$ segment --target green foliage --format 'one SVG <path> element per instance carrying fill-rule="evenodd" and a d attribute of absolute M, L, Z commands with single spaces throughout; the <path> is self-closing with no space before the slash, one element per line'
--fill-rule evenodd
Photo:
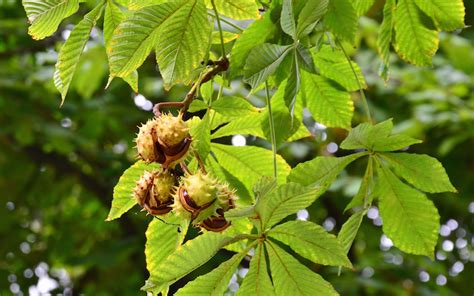
<path fill-rule="evenodd" d="M 240 20 L 257 19 L 259 15 L 258 11 L 258 7 L 255 1 L 249 0 L 214 0 L 217 9 L 219 13 L 225 16 L 233 19 Z M 211 0 L 206 0 L 207 7 L 212 9 L 212 5 L 210 5 Z"/>
<path fill-rule="evenodd" d="M 237 293 L 238 296 L 246 295 L 250 295 L 250 294 L 258 296 L 265 295 L 275 295 L 273 284 L 267 271 L 268 265 L 265 253 L 263 244 L 259 244 L 256 249 L 255 254 L 252 259 L 250 263 L 250 267 L 248 273 L 244 279 L 243 283 Z"/>
<path fill-rule="evenodd" d="M 56 66 L 56 71 L 54 75 L 54 80 L 56 88 L 60 91 L 62 98 L 62 103 L 63 103 L 73 76 L 82 53 L 89 38 L 90 33 L 98 18 L 100 17 L 104 7 L 104 3 L 101 3 L 84 17 L 82 21 L 78 23 L 61 49 Z"/>
<path fill-rule="evenodd" d="M 423 191 L 432 193 L 449 191 L 456 192 L 456 190 L 451 183 L 443 167 L 439 161 L 432 157 L 425 155 L 402 153 L 384 153 L 381 157 L 391 165 L 396 173 L 414 186 Z"/>
<path fill-rule="evenodd" d="M 343 157 L 318 157 L 306 162 L 300 164 L 292 170 L 288 178 L 289 181 L 296 182 L 305 186 L 321 187 L 322 188 L 327 189 L 341 171 L 349 164 L 360 157 L 361 157 L 367 154 L 362 152 Z"/>
<path fill-rule="evenodd" d="M 331 285 L 318 275 L 314 273 L 280 248 L 275 244 L 269 242 L 266 246 L 269 254 L 269 258 L 272 277 L 274 282 L 276 295 L 314 295 L 315 293 L 319 295 L 338 295 Z"/>
<path fill-rule="evenodd" d="M 353 267 L 347 256 L 362 226 L 363 218 L 371 206 L 378 205 L 383 223 L 383 231 L 402 252 L 433 257 L 441 218 L 434 204 L 424 193 L 457 192 L 439 160 L 423 154 L 395 152 L 422 142 L 405 134 L 392 134 L 394 127 L 391 119 L 376 123 L 372 119 L 364 93 L 371 80 L 365 78 L 359 65 L 352 60 L 345 47 L 357 44 L 364 35 L 358 35 L 359 17 L 377 8 L 375 1 L 341 0 L 295 1 L 287 0 L 266 2 L 246 0 L 229 0 L 118 1 L 104 0 L 95 4 L 76 25 L 59 53 L 54 80 L 63 102 L 72 84 L 82 96 L 91 97 L 101 82 L 89 83 L 82 77 L 72 80 L 76 69 L 82 69 L 81 56 L 89 41 L 91 32 L 103 14 L 103 37 L 109 69 L 108 87 L 115 77 L 121 77 L 138 93 L 138 70 L 154 51 L 163 86 L 173 96 L 184 91 L 178 84 L 191 85 L 182 102 L 168 105 L 177 108 L 190 128 L 191 148 L 179 159 L 175 151 L 188 146 L 163 144 L 152 128 L 150 150 L 159 157 L 178 159 L 166 164 L 157 156 L 157 163 L 147 164 L 140 160 L 125 171 L 114 189 L 112 204 L 107 220 L 119 218 L 136 204 L 131 193 L 144 171 L 162 167 L 172 172 L 176 187 L 168 189 L 170 213 L 152 220 L 146 232 L 145 256 L 150 277 L 143 288 L 146 292 L 166 294 L 183 277 L 189 282 L 175 295 L 223 295 L 232 276 L 253 248 L 249 270 L 237 295 L 337 295 L 336 290 L 318 274 L 296 258 L 301 257 L 320 265 Z M 388 82 L 391 44 L 403 60 L 418 66 L 430 66 L 439 44 L 439 32 L 464 28 L 464 5 L 462 1 L 387 0 L 384 5 L 382 23 L 377 37 L 367 44 L 376 44 L 382 60 L 381 75 Z M 353 213 L 342 226 L 337 236 L 328 233 L 313 221 L 294 221 L 292 214 L 309 207 L 333 185 L 337 188 L 336 179 L 354 161 L 368 157 L 368 162 L 359 187 L 355 187 L 345 208 Z M 22 1 L 30 23 L 29 34 L 38 40 L 52 35 L 63 20 L 76 12 L 81 1 Z M 358 152 L 338 157 L 318 156 L 304 162 L 289 158 L 286 151 L 294 147 L 290 142 L 306 139 L 296 144 L 304 145 L 316 136 L 306 126 L 315 122 L 334 129 L 341 148 Z M 220 183 L 206 184 L 208 190 L 224 190 L 207 205 L 195 207 L 180 178 L 198 173 L 214 176 Z M 207 262 L 223 249 L 238 253 L 209 272 L 195 276 Z M 241 134 L 259 137 L 246 146 L 231 146 L 227 137 Z M 368 121 L 353 127 L 353 122 L 362 120 L 354 109 L 363 103 Z M 223 219 L 229 228 L 210 227 L 216 219 Z M 206 230 L 203 234 L 188 233 L 189 225 Z M 214 217 L 197 221 L 195 216 L 207 211 Z M 240 29 L 238 20 L 252 20 Z M 249 83 L 251 90 L 249 95 L 242 82 Z M 145 196 L 153 197 L 155 186 Z M 143 91 L 157 90 L 155 85 Z M 266 108 L 259 107 L 265 98 Z M 313 119 L 303 113 L 304 107 Z"/>
<path fill-rule="evenodd" d="M 147 239 L 145 246 L 146 265 L 150 275 L 159 273 L 158 267 L 160 262 L 166 259 L 170 255 L 183 243 L 187 230 L 188 225 L 184 223 L 176 216 L 171 214 L 167 216 L 165 221 L 161 221 L 157 219 L 151 221 L 145 234 Z"/>
<path fill-rule="evenodd" d="M 354 108 L 350 95 L 330 80 L 319 75 L 303 72 L 302 75 L 302 89 L 301 96 L 302 96 L 306 106 L 312 114 L 315 119 L 325 125 L 331 127 L 339 127 L 348 129 L 350 126 L 353 114 Z"/>
<path fill-rule="evenodd" d="M 189 83 L 193 70 L 199 66 L 208 48 L 210 25 L 208 20 L 205 6 L 201 1 L 196 0 L 192 1 L 186 1 L 163 22 L 158 35 L 156 41 L 152 43 L 156 48 L 156 57 L 166 89 L 177 83 Z M 166 44 L 166 46 L 156 46 L 156 44 Z"/>
<path fill-rule="evenodd" d="M 353 43 L 355 40 L 355 36 L 357 29 L 357 15 L 355 10 L 353 6 L 350 2 L 350 0 L 329 0 L 328 11 L 324 18 L 325 25 L 330 29 L 330 31 L 343 40 Z"/>
<path fill-rule="evenodd" d="M 320 226 L 311 222 L 303 221 L 291 221 L 275 227 L 268 232 L 269 236 L 288 245 L 297 253 L 313 262 L 326 265 L 345 266 L 351 268 L 352 266 L 346 255 L 347 251 L 344 250 L 339 242 L 334 235 L 329 234 Z"/>
<path fill-rule="evenodd" d="M 245 81 L 250 84 L 252 88 L 256 88 L 266 80 L 275 72 L 286 56 L 291 51 L 291 46 L 287 45 L 283 46 L 274 44 L 265 43 L 260 45 L 255 46 L 250 52 L 245 64 L 244 73 Z"/>
<path fill-rule="evenodd" d="M 153 269 L 154 273 L 150 273 L 150 277 L 143 289 L 153 291 L 157 293 L 161 291 L 182 277 L 205 263 L 215 255 L 218 250 L 231 242 L 231 238 L 215 233 L 206 233 L 181 245 L 171 254 L 164 260 L 163 260 Z"/>
<path fill-rule="evenodd" d="M 232 258 L 225 262 L 220 265 L 215 269 L 205 275 L 199 277 L 193 281 L 188 283 L 188 284 L 178 291 L 177 295 L 223 295 L 226 290 L 227 290 L 228 284 L 234 272 L 242 260 L 247 254 L 247 253 L 254 244 L 250 244 L 248 248 L 242 252 L 233 256 Z"/>
<path fill-rule="evenodd" d="M 434 248 L 437 242 L 439 226 L 439 217 L 438 212 L 431 201 L 422 193 L 406 185 L 393 175 L 388 169 L 377 167 L 378 179 L 377 188 L 377 192 L 380 202 L 379 204 L 381 216 L 384 222 L 383 227 L 384 232 L 392 239 L 395 245 L 402 250 L 409 253 L 425 255 L 434 258 Z"/>
<path fill-rule="evenodd" d="M 43 0 L 39 1 L 35 0 L 23 0 L 22 3 L 27 15 L 28 20 L 31 24 L 27 32 L 35 39 L 39 40 L 52 35 L 57 29 L 62 20 L 76 12 L 79 8 L 79 0 Z"/>
<path fill-rule="evenodd" d="M 320 196 L 322 192 L 319 188 L 309 189 L 309 190 L 295 183 L 287 183 L 287 184 L 280 186 L 275 190 L 259 198 L 256 204 L 256 211 L 259 217 L 260 223 L 260 228 L 264 230 L 271 227 L 289 215 L 296 213 L 299 210 L 305 208 L 311 204 Z"/>

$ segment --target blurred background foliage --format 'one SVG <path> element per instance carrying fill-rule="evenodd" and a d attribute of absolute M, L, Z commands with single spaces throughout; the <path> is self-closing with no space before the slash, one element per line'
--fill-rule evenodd
<path fill-rule="evenodd" d="M 121 174 L 135 159 L 133 139 L 139 124 L 151 116 L 152 105 L 162 100 L 177 100 L 185 93 L 185 88 L 176 88 L 167 94 L 163 92 L 161 79 L 152 61 L 140 68 L 140 94 L 135 95 L 125 83 L 117 79 L 104 91 L 108 69 L 101 29 L 95 29 L 77 71 L 66 103 L 59 109 L 60 97 L 54 88 L 52 78 L 58 50 L 81 14 L 68 18 L 53 37 L 37 42 L 27 35 L 26 17 L 19 1 L 0 0 L 0 295 L 40 295 L 46 293 L 69 295 L 83 293 L 87 295 L 136 295 L 147 277 L 144 254 L 144 232 L 150 219 L 136 209 L 115 222 L 104 222 L 110 205 L 113 187 Z M 445 166 L 460 194 L 443 194 L 431 195 L 441 214 L 440 238 L 434 262 L 425 257 L 404 254 L 392 246 L 390 239 L 382 235 L 377 207 L 371 208 L 349 255 L 356 270 L 343 270 L 340 276 L 337 269 L 308 264 L 331 282 L 342 295 L 472 295 L 474 288 L 473 275 L 474 245 L 474 32 L 472 28 L 450 34 L 441 34 L 440 49 L 431 68 L 420 68 L 405 64 L 393 55 L 390 81 L 386 83 L 377 75 L 380 62 L 375 50 L 376 37 L 381 17 L 380 8 L 384 1 L 377 1 L 368 16 L 360 20 L 359 48 L 351 53 L 364 71 L 369 87 L 366 92 L 373 113 L 378 122 L 393 116 L 397 131 L 422 139 L 424 143 L 410 148 L 412 152 L 429 154 L 438 158 Z M 358 189 L 365 163 L 355 163 L 340 176 L 329 192 L 308 209 L 298 212 L 298 219 L 309 219 L 321 224 L 335 234 L 348 216 L 343 214 L 343 209 Z M 338 143 L 347 135 L 344 130 L 328 129 L 307 117 L 305 121 L 314 138 L 283 145 L 280 152 L 291 165 L 321 155 L 343 155 L 348 152 L 338 150 Z M 474 26 L 474 2 L 465 0 L 467 8 L 466 25 Z M 221 140 L 230 142 L 264 145 L 259 139 L 238 137 Z M 233 277 L 228 293 L 232 294 L 246 271 L 245 266 Z M 245 86 L 234 81 L 233 87 L 246 96 Z M 223 251 L 215 260 L 222 260 L 230 255 Z M 356 92 L 352 97 L 360 108 L 360 97 Z M 352 123 L 358 123 L 363 115 L 359 111 Z"/>

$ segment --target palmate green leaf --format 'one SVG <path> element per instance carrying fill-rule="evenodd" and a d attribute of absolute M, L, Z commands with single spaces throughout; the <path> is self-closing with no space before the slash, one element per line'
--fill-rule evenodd
<path fill-rule="evenodd" d="M 411 184 L 423 191 L 432 193 L 449 191 L 450 192 L 457 192 L 451 183 L 442 164 L 436 159 L 427 155 L 403 153 L 384 153 L 379 155 L 381 155 L 383 159 L 387 161 L 390 166 L 392 166 L 396 174 L 403 178 Z"/>
<path fill-rule="evenodd" d="M 61 94 L 62 100 L 61 105 L 64 101 L 67 93 L 77 65 L 87 42 L 90 36 L 90 33 L 97 20 L 100 16 L 104 7 L 104 3 L 102 2 L 91 11 L 85 15 L 83 20 L 78 23 L 71 32 L 69 37 L 64 44 L 59 54 L 57 64 L 56 62 L 54 77 L 54 83 L 56 87 Z"/>
<path fill-rule="evenodd" d="M 361 16 L 367 13 L 369 10 L 374 4 L 375 0 L 352 0 L 352 3 L 356 11 L 358 16 Z"/>
<path fill-rule="evenodd" d="M 394 16 L 396 7 L 395 0 L 387 0 L 384 6 L 383 13 L 383 20 L 379 30 L 379 36 L 378 34 L 377 44 L 379 52 L 382 58 L 382 64 L 380 70 L 380 74 L 384 80 L 388 80 L 390 59 L 390 45 L 392 41 L 393 37 L 393 31 L 395 19 Z"/>
<path fill-rule="evenodd" d="M 106 46 L 107 47 L 112 38 L 112 35 L 114 31 L 124 18 L 124 15 L 120 8 L 115 4 L 113 0 L 107 0 L 105 9 L 103 29 L 104 33 L 104 39 Z"/>
<path fill-rule="evenodd" d="M 239 290 L 237 291 L 236 296 L 245 296 L 249 295 L 262 296 L 274 296 L 275 294 L 274 288 L 267 270 L 268 268 L 263 244 L 259 244 L 256 249 L 255 253 L 250 262 L 250 267 L 248 272 L 244 279 L 242 284 Z"/>
<path fill-rule="evenodd" d="M 145 232 L 147 241 L 145 245 L 146 267 L 150 274 L 154 274 L 160 272 L 156 269 L 158 265 L 177 249 L 182 243 L 187 232 L 188 223 L 179 217 L 171 213 L 162 218 L 165 222 L 157 219 L 153 219 L 148 226 L 146 233 Z"/>
<path fill-rule="evenodd" d="M 196 150 L 203 161 L 205 161 L 210 151 L 210 140 L 211 142 L 210 133 L 211 132 L 210 125 L 210 117 L 208 111 L 200 121 L 198 117 L 193 117 L 193 120 L 199 121 L 197 123 L 193 123 L 190 129 L 190 134 L 193 140 L 192 143 L 192 147 Z"/>
<path fill-rule="evenodd" d="M 291 50 L 293 46 L 287 45 L 281 45 L 265 43 L 256 46 L 251 50 L 245 64 L 244 73 L 245 81 L 250 84 L 253 89 L 257 88 L 262 83 L 271 75 L 273 74 L 286 56 Z"/>
<path fill-rule="evenodd" d="M 307 296 L 322 295 L 339 295 L 332 286 L 319 275 L 313 272 L 279 247 L 273 243 L 265 243 L 269 256 L 270 266 L 273 282 L 274 282 L 276 295 L 289 295 L 296 296 L 303 295 Z"/>
<path fill-rule="evenodd" d="M 438 28 L 442 30 L 451 31 L 458 29 L 464 28 L 464 24 L 465 10 L 464 4 L 462 0 L 432 0 L 428 1 L 420 0 L 414 0 L 416 4 L 420 9 L 434 20 Z"/>
<path fill-rule="evenodd" d="M 349 93 L 343 90 L 329 80 L 319 75 L 309 73 L 302 71 L 302 90 L 299 94 L 303 97 L 306 106 L 318 122 L 330 127 L 339 127 L 347 129 L 350 128 L 352 116 L 353 116 L 354 106 Z"/>
<path fill-rule="evenodd" d="M 158 35 L 156 46 L 156 57 L 165 88 L 168 89 L 176 83 L 189 83 L 191 78 L 192 71 L 199 66 L 207 51 L 210 40 L 211 24 L 208 19 L 206 7 L 202 0 L 187 0 L 184 5 L 169 18 L 164 21 Z"/>
<path fill-rule="evenodd" d="M 104 35 L 104 39 L 106 48 L 108 47 L 112 37 L 114 31 L 123 20 L 125 16 L 121 9 L 117 6 L 113 0 L 107 0 L 105 10 L 103 27 Z M 138 93 L 138 72 L 135 70 L 128 75 L 122 78 L 133 90 L 136 93 Z"/>
<path fill-rule="evenodd" d="M 252 190 L 252 187 L 258 179 L 264 176 L 273 176 L 273 155 L 271 151 L 263 148 L 251 146 L 244 146 L 240 147 L 224 145 L 215 143 L 211 143 L 211 150 L 214 154 L 220 166 L 221 166 L 234 176 L 238 178 L 245 186 L 248 190 Z M 279 183 L 283 183 L 290 171 L 290 167 L 280 155 L 277 155 L 278 181 Z"/>
<path fill-rule="evenodd" d="M 398 0 L 395 15 L 395 22 L 394 26 L 395 30 L 395 48 L 400 57 L 408 62 L 412 63 L 419 66 L 430 66 L 432 63 L 432 59 L 438 48 L 438 32 L 432 28 L 429 27 L 430 23 L 430 19 L 424 15 L 416 5 L 415 6 L 414 0 Z"/>
<path fill-rule="evenodd" d="M 359 90 L 361 85 L 364 89 L 367 87 L 362 72 L 357 63 L 353 62 L 349 63 L 342 51 L 333 49 L 328 45 L 322 47 L 319 51 L 313 51 L 313 57 L 316 65 L 319 69 L 321 75 L 335 81 L 349 91 L 355 91 Z M 355 70 L 357 77 L 353 74 Z M 351 64 L 354 69 L 352 71 Z"/>
<path fill-rule="evenodd" d="M 228 17 L 237 20 L 244 20 L 257 19 L 259 16 L 258 6 L 254 0 L 214 0 L 218 13 Z M 212 8 L 211 0 L 205 0 L 206 4 L 209 9 L 213 9 Z"/>
<path fill-rule="evenodd" d="M 296 31 L 296 24 L 293 9 L 292 0 L 283 0 L 280 22 L 283 32 L 284 32 L 290 36 L 295 40 L 297 40 Z"/>
<path fill-rule="evenodd" d="M 327 157 L 323 156 L 317 157 L 309 161 L 299 164 L 293 169 L 288 177 L 288 181 L 298 183 L 304 186 L 309 186 L 321 188 L 325 191 L 334 180 L 342 171 L 347 165 L 359 158 L 368 154 L 366 153 L 362 152 L 342 157 Z"/>
<path fill-rule="evenodd" d="M 184 244 L 178 246 L 172 254 L 158 264 L 154 269 L 156 272 L 150 275 L 150 277 L 142 289 L 151 292 L 157 293 L 175 282 L 179 279 L 196 269 L 208 261 L 217 253 L 219 249 L 232 242 L 232 238 L 216 233 L 209 232 L 188 241 Z"/>
<path fill-rule="evenodd" d="M 250 244 L 244 251 L 233 256 L 232 258 L 221 264 L 216 268 L 210 272 L 195 279 L 187 284 L 182 288 L 177 291 L 176 296 L 198 295 L 207 296 L 219 296 L 224 294 L 228 287 L 230 279 L 242 260 L 254 244 Z"/>
<path fill-rule="evenodd" d="M 270 13 L 265 13 L 263 18 L 252 23 L 248 28 L 244 30 L 242 34 L 236 41 L 232 49 L 230 60 L 229 78 L 234 78 L 239 75 L 243 74 L 244 67 L 248 56 L 251 50 L 256 46 L 265 43 L 269 38 L 275 34 L 276 28 L 270 17 Z"/>
<path fill-rule="evenodd" d="M 224 126 L 220 128 L 214 133 L 211 135 L 211 139 L 215 139 L 217 138 L 239 134 L 245 135 L 246 134 L 252 135 L 263 138 L 265 137 L 264 133 L 262 129 L 261 125 L 264 115 L 265 114 L 261 113 L 260 114 L 243 116 L 243 117 L 236 119 L 232 119 L 232 121 Z"/>
<path fill-rule="evenodd" d="M 420 143 L 422 141 L 403 135 L 390 135 L 393 128 L 393 124 L 391 119 L 390 119 L 383 122 L 373 125 L 369 123 L 363 123 L 352 129 L 349 133 L 345 140 L 341 143 L 340 147 L 347 150 L 354 149 L 366 149 L 372 151 L 393 151 L 402 149 L 414 144 Z"/>
<path fill-rule="evenodd" d="M 353 44 L 355 40 L 355 36 L 357 29 L 357 15 L 355 10 L 350 1 L 351 0 L 329 0 L 328 10 L 324 18 L 324 21 L 326 25 L 332 33 L 341 39 L 349 42 Z"/>
<path fill-rule="evenodd" d="M 117 27 L 107 48 L 109 60 L 110 73 L 111 77 L 126 77 L 140 66 L 157 43 L 158 38 L 158 34 L 164 22 L 188 4 L 188 0 L 181 0 L 147 7 L 135 12 L 130 15 Z"/>
<path fill-rule="evenodd" d="M 348 220 L 344 223 L 338 235 L 337 239 L 339 240 L 340 244 L 343 248 L 344 254 L 348 253 L 356 236 L 363 219 L 363 218 L 367 211 L 359 211 L 350 216 Z"/>
<path fill-rule="evenodd" d="M 159 164 L 147 164 L 142 161 L 138 161 L 125 171 L 114 188 L 113 198 L 111 207 L 110 211 L 106 220 L 109 221 L 119 218 L 121 216 L 135 205 L 137 203 L 133 197 L 133 190 L 137 182 L 143 174 L 145 170 L 151 171 L 151 170 L 160 168 Z"/>
<path fill-rule="evenodd" d="M 304 221 L 289 221 L 274 228 L 268 231 L 268 236 L 284 243 L 292 248 L 298 254 L 313 262 L 325 265 L 352 267 L 352 265 L 346 255 L 347 254 L 338 240 L 334 235 L 330 234 L 322 227 L 312 222 Z"/>
<path fill-rule="evenodd" d="M 170 1 L 168 0 L 130 0 L 128 4 L 128 9 L 131 10 L 139 10 L 146 7 L 160 4 Z"/>
<path fill-rule="evenodd" d="M 298 16 L 297 29 L 297 36 L 300 38 L 311 33 L 316 25 L 319 21 L 324 15 L 327 11 L 328 5 L 328 0 L 316 0 L 312 1 L 307 1 L 304 7 Z"/>
<path fill-rule="evenodd" d="M 324 191 L 319 187 L 307 188 L 295 183 L 288 183 L 278 187 L 278 188 L 270 193 L 259 198 L 256 204 L 256 209 L 261 221 L 261 229 L 265 230 L 279 222 L 286 217 L 297 212 L 298 211 L 307 207 L 313 203 Z"/>
<path fill-rule="evenodd" d="M 29 21 L 31 25 L 28 30 L 33 39 L 40 40 L 53 34 L 57 29 L 62 20 L 76 12 L 79 8 L 79 0 L 21 0 Z"/>
<path fill-rule="evenodd" d="M 253 115 L 261 111 L 254 106 L 247 100 L 245 98 L 234 96 L 225 96 L 220 99 L 212 103 L 211 108 L 217 112 L 225 116 L 232 117 L 240 117 L 249 115 Z"/>
<path fill-rule="evenodd" d="M 433 203 L 422 193 L 401 182 L 391 171 L 384 167 L 377 166 L 378 179 L 377 186 L 377 194 L 379 197 L 379 206 L 381 217 L 383 221 L 383 231 L 393 242 L 395 246 L 405 252 L 413 254 L 426 255 L 433 259 L 434 251 L 438 238 L 439 222 L 440 217 L 437 210 Z"/>

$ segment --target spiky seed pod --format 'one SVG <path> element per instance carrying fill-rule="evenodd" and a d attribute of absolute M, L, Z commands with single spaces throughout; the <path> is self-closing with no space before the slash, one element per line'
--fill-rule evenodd
<path fill-rule="evenodd" d="M 153 183 L 154 178 L 154 174 L 151 172 L 145 171 L 144 173 L 136 183 L 136 185 L 134 189 L 133 188 L 133 193 L 134 197 L 139 205 L 143 207 Z"/>
<path fill-rule="evenodd" d="M 165 161 L 165 156 L 157 144 L 156 137 L 157 123 L 157 119 L 151 119 L 145 124 L 140 127 L 139 132 L 135 140 L 137 149 L 139 155 L 144 161 L 149 162 L 160 162 L 160 163 Z"/>
<path fill-rule="evenodd" d="M 145 171 L 144 175 L 139 180 L 134 190 L 134 195 L 138 203 L 148 212 L 153 215 L 162 215 L 171 211 L 172 197 L 172 192 L 176 181 L 174 176 L 168 171 L 164 170 L 164 171 L 155 170 L 151 172 Z"/>
<path fill-rule="evenodd" d="M 156 133 L 159 143 L 167 148 L 173 148 L 182 144 L 183 141 L 187 138 L 189 138 L 189 128 L 186 122 L 183 121 L 181 113 L 177 116 L 173 116 L 172 114 L 164 114 L 157 118 Z"/>
<path fill-rule="evenodd" d="M 218 182 L 212 177 L 208 174 L 205 174 L 199 171 L 197 174 L 191 175 L 186 176 L 182 181 L 183 185 L 186 190 L 192 201 L 196 206 L 200 207 L 211 202 L 212 202 L 218 198 L 218 187 L 217 189 Z"/>
<path fill-rule="evenodd" d="M 226 184 L 222 184 L 208 174 L 199 172 L 193 175 L 188 175 L 182 179 L 181 184 L 176 193 L 174 205 L 174 208 L 178 214 L 181 214 L 193 221 L 193 224 L 197 225 L 201 222 L 213 216 L 219 216 L 218 210 L 227 211 L 234 203 L 235 196 L 234 192 L 230 190 Z"/>

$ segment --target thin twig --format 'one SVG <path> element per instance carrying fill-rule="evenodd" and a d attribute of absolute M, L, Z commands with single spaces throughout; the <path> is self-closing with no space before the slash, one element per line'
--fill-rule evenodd
<path fill-rule="evenodd" d="M 335 38 L 336 42 L 339 46 L 344 54 L 349 64 L 358 85 L 360 94 L 363 101 L 363 103 L 366 115 L 367 115 L 368 121 L 372 123 L 372 119 L 369 108 L 367 99 L 364 92 L 363 88 L 361 84 L 358 76 L 347 53 L 339 40 L 340 39 Z"/>
<path fill-rule="evenodd" d="M 215 15 L 218 27 L 220 37 L 221 45 L 221 51 L 222 57 L 224 57 L 226 56 L 225 51 L 224 40 L 223 35 L 223 31 L 221 25 L 219 14 L 215 5 L 214 0 L 211 0 L 211 2 Z"/>
<path fill-rule="evenodd" d="M 273 155 L 273 168 L 274 178 L 277 179 L 277 166 L 276 149 L 277 151 L 276 142 L 276 137 L 275 133 L 274 122 L 271 105 L 271 100 L 269 92 L 269 89 L 267 81 L 265 81 L 266 101 L 267 106 L 269 115 L 269 123 L 271 138 L 272 149 Z"/>

